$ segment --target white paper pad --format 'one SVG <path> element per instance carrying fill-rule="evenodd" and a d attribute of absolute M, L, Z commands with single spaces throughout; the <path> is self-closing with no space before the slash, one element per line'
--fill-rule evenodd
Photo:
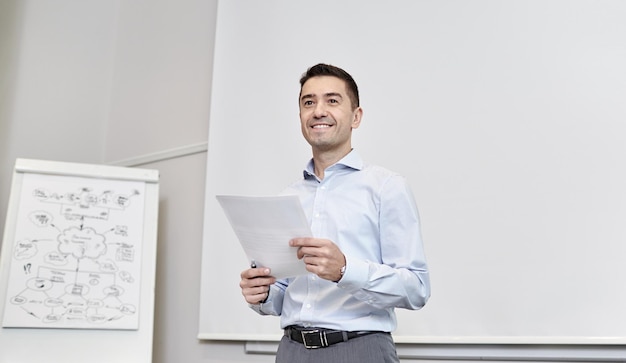
<path fill-rule="evenodd" d="M 297 196 L 251 197 L 219 195 L 215 196 L 223 209 L 247 256 L 250 261 L 255 261 L 258 267 L 270 267 L 272 276 L 279 279 L 308 273 L 303 262 L 297 258 L 297 248 L 289 246 L 289 240 L 298 237 L 312 237 L 309 225 L 299 200 Z"/>

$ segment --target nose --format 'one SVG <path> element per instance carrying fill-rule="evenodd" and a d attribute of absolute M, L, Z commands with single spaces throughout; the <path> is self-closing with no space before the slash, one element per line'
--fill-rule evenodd
<path fill-rule="evenodd" d="M 314 116 L 317 118 L 327 117 L 327 111 L 324 103 L 322 102 L 320 102 L 316 104 L 314 112 Z"/>

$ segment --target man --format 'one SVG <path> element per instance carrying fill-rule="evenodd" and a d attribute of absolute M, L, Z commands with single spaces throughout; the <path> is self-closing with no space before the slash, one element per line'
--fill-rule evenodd
<path fill-rule="evenodd" d="M 314 238 L 296 238 L 288 242 L 298 248 L 297 257 L 303 261 L 309 274 L 276 282 L 268 268 L 251 268 L 242 272 L 240 286 L 245 299 L 256 312 L 265 315 L 279 315 L 285 334 L 280 343 L 276 359 L 278 363 L 311 362 L 399 362 L 390 332 L 396 328 L 395 308 L 420 309 L 430 297 L 430 283 L 422 245 L 418 213 L 413 197 L 404 178 L 383 168 L 365 163 L 351 147 L 352 130 L 359 127 L 363 113 L 359 103 L 358 87 L 352 77 L 342 69 L 327 64 L 318 64 L 308 69 L 300 81 L 299 105 L 302 134 L 311 146 L 313 157 L 304 171 L 304 178 L 287 188 L 285 193 L 298 195 L 309 220 Z"/>

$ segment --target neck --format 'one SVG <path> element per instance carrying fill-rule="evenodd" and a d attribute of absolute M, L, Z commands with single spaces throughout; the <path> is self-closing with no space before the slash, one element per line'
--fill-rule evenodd
<path fill-rule="evenodd" d="M 325 169 L 334 164 L 340 160 L 353 150 L 351 147 L 346 150 L 342 150 L 341 152 L 327 152 L 313 151 L 314 171 L 318 178 L 323 179 Z"/>

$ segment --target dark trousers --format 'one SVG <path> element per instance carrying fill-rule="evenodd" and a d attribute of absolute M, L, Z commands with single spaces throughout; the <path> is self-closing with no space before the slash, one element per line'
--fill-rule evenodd
<path fill-rule="evenodd" d="M 294 342 L 284 335 L 280 343 L 276 358 L 276 363 L 388 363 L 399 363 L 394 343 L 390 334 L 380 333 L 375 333 L 356 338 L 327 347 L 314 349 L 306 349 L 302 343 Z"/>

